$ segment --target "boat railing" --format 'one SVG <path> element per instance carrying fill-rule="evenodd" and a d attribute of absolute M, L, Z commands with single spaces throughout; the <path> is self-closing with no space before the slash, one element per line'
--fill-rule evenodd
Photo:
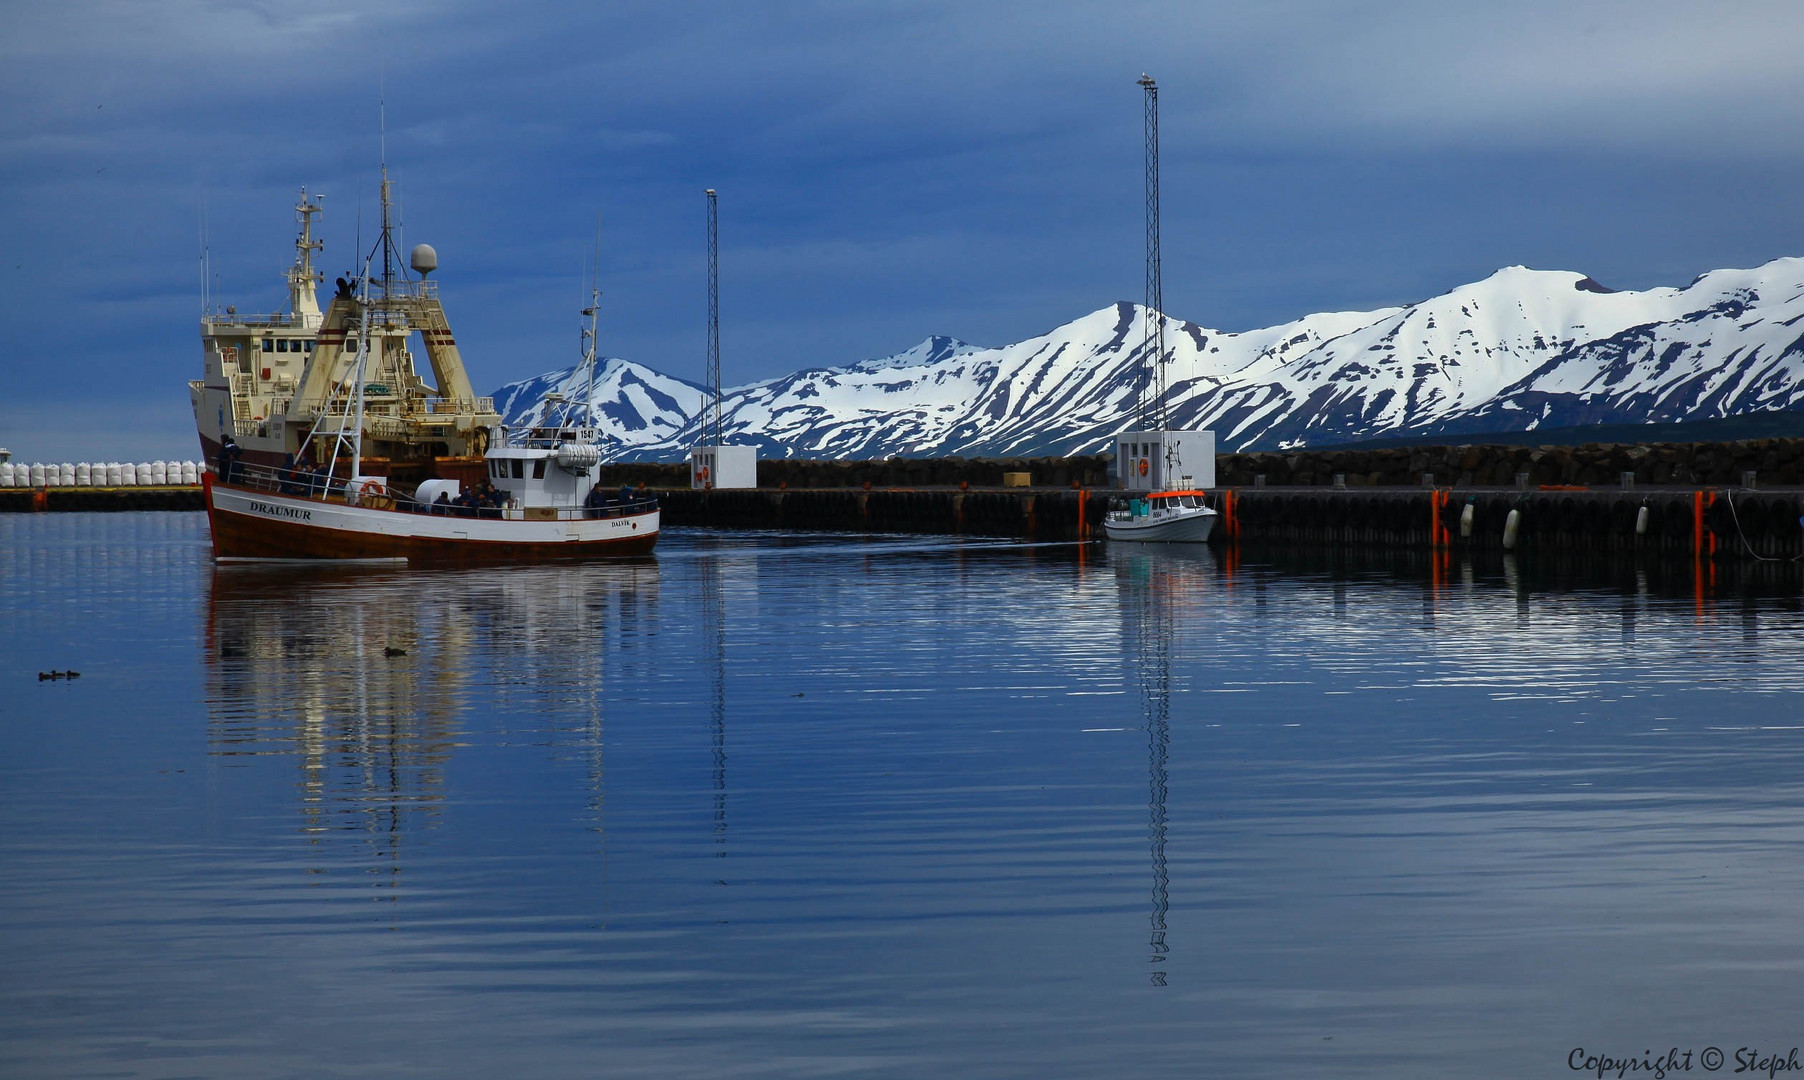
<path fill-rule="evenodd" d="M 504 507 L 481 506 L 473 507 L 453 502 L 426 504 L 397 495 L 393 509 L 405 512 L 464 517 L 499 518 L 510 520 L 561 521 L 589 520 L 633 516 L 658 510 L 658 499 L 648 496 L 622 501 L 615 500 L 598 506 L 566 506 L 521 508 L 511 503 Z"/>
<path fill-rule="evenodd" d="M 258 313 L 212 312 L 202 317 L 204 322 L 210 327 L 305 327 L 304 317 L 291 312 L 279 313 Z"/>
<path fill-rule="evenodd" d="M 422 399 L 423 408 L 426 413 L 444 413 L 457 414 L 464 413 L 493 414 L 495 410 L 493 396 L 471 398 L 429 397 Z"/>
<path fill-rule="evenodd" d="M 248 490 L 325 500 L 332 498 L 344 500 L 352 485 L 344 479 L 304 467 L 275 467 L 239 461 L 234 461 L 212 469 L 222 483 Z"/>

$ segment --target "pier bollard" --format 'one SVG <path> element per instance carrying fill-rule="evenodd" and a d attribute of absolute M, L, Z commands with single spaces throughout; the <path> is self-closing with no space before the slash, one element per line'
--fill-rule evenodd
<path fill-rule="evenodd" d="M 1336 473 L 1332 475 L 1332 490 L 1346 490 L 1345 474 Z"/>
<path fill-rule="evenodd" d="M 1257 489 L 1262 489 L 1266 487 L 1267 481 L 1267 474 L 1261 473 L 1256 473 L 1253 478 L 1253 486 Z"/>
<path fill-rule="evenodd" d="M 1420 474 L 1420 486 L 1432 488 L 1436 486 L 1435 481 L 1435 474 L 1428 472 Z"/>
<path fill-rule="evenodd" d="M 1619 472 L 1619 486 L 1625 489 L 1633 489 L 1635 485 L 1635 473 L 1632 471 Z"/>
<path fill-rule="evenodd" d="M 1531 474 L 1527 471 L 1517 471 L 1514 476 L 1515 486 L 1517 490 L 1527 490 Z"/>
<path fill-rule="evenodd" d="M 1756 488 L 1757 472 L 1754 470 L 1744 470 L 1741 474 L 1741 486 L 1746 489 L 1752 490 Z"/>

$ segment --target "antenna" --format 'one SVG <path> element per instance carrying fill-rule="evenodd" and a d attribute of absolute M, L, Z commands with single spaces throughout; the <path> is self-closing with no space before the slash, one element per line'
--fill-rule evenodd
<path fill-rule="evenodd" d="M 718 285 L 717 193 L 714 189 L 706 189 L 707 207 L 708 311 L 707 380 L 711 394 L 710 411 L 704 419 L 703 445 L 719 447 L 721 438 L 721 381 L 719 335 Z"/>
<path fill-rule="evenodd" d="M 381 171 L 380 192 L 382 261 L 383 265 L 382 282 L 382 295 L 385 300 L 390 297 L 393 277 L 394 246 L 391 229 L 391 186 L 386 167 L 386 133 L 385 74 L 379 90 L 379 115 Z"/>
<path fill-rule="evenodd" d="M 203 192 L 200 208 L 199 235 L 200 249 L 201 293 L 202 313 L 203 317 L 210 313 L 210 299 L 208 289 L 210 269 L 209 262 L 208 211 L 206 196 Z"/>
<path fill-rule="evenodd" d="M 587 385 L 584 401 L 584 426 L 590 430 L 587 437 L 593 440 L 595 424 L 593 414 L 595 371 L 598 354 L 598 317 L 600 292 L 599 287 L 599 269 L 602 216 L 598 210 L 594 252 L 593 275 L 590 291 L 590 303 L 584 313 L 589 319 L 585 332 L 585 359 L 587 367 Z"/>
<path fill-rule="evenodd" d="M 1142 380 L 1140 425 L 1142 430 L 1155 431 L 1164 429 L 1163 402 L 1166 391 L 1164 324 L 1161 272 L 1158 116 L 1158 88 L 1151 76 L 1143 73 L 1138 82 L 1144 91 L 1145 131 L 1145 232 L 1146 252 L 1143 351 L 1144 362 L 1148 365 Z"/>

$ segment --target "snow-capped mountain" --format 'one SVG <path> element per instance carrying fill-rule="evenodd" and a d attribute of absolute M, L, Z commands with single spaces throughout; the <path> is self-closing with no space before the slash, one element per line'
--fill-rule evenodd
<path fill-rule="evenodd" d="M 1420 303 L 1368 312 L 1323 313 L 1251 332 L 1224 333 L 1166 317 L 1167 407 L 1174 427 L 1214 429 L 1224 450 L 1316 445 L 1380 436 L 1449 435 L 1601 423 L 1671 422 L 1804 406 L 1804 259 L 1780 259 L 1755 269 L 1712 271 L 1684 287 L 1617 293 L 1580 274 L 1512 267 Z M 1143 308 L 1120 302 L 1026 341 L 990 350 L 939 337 L 890 358 L 805 371 L 725 391 L 722 428 L 727 441 L 758 444 L 769 457 L 1002 456 L 1095 452 L 1133 422 L 1144 371 Z M 695 440 L 701 388 L 621 361 L 609 361 L 610 398 L 597 391 L 598 409 L 615 421 L 621 457 L 678 458 Z M 527 414 L 565 371 L 504 388 L 496 394 Z"/>
<path fill-rule="evenodd" d="M 645 448 L 667 445 L 700 410 L 707 393 L 705 388 L 617 357 L 597 359 L 593 403 L 604 454 L 620 457 Z M 590 383 L 580 364 L 504 386 L 494 392 L 496 408 L 507 425 L 518 429 L 543 421 L 548 403 L 555 410 L 559 402 L 580 402 Z"/>

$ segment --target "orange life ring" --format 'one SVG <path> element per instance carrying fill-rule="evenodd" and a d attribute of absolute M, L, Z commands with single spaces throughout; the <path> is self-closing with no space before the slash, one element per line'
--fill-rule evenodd
<path fill-rule="evenodd" d="M 1147 460 L 1143 459 L 1138 462 L 1138 471 L 1141 476 L 1146 476 L 1149 471 L 1149 465 Z"/>
<path fill-rule="evenodd" d="M 359 489 L 359 504 L 379 509 L 386 508 L 392 504 L 392 499 L 388 494 L 383 484 L 375 480 L 368 480 Z"/>

